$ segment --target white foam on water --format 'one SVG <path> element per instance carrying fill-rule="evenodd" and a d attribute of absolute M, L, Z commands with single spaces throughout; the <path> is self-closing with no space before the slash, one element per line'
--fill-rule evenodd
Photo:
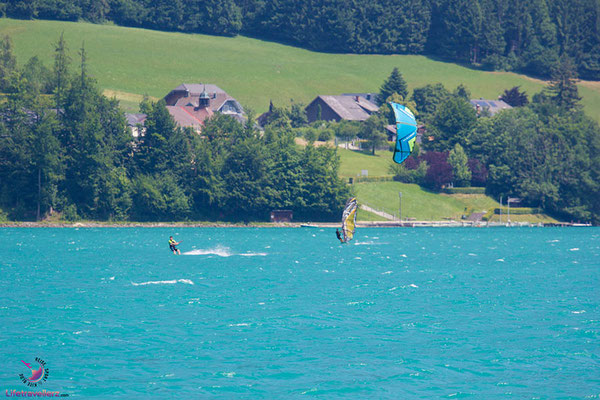
<path fill-rule="evenodd" d="M 236 324 L 230 324 L 227 326 L 232 327 L 246 326 L 250 326 L 250 324 L 249 323 L 240 323 Z"/>
<path fill-rule="evenodd" d="M 222 257 L 229 257 L 232 255 L 229 248 L 228 247 L 220 246 L 215 246 L 217 247 L 206 249 L 197 249 L 182 253 L 184 255 L 216 255 Z"/>
<path fill-rule="evenodd" d="M 504 262 L 505 260 L 501 258 L 496 260 L 496 261 L 500 262 Z"/>
<path fill-rule="evenodd" d="M 569 251 L 578 251 L 581 249 L 577 248 L 573 248 L 569 249 Z"/>
<path fill-rule="evenodd" d="M 382 275 L 391 274 L 394 272 L 392 271 L 388 271 L 381 273 Z"/>
<path fill-rule="evenodd" d="M 355 305 L 372 305 L 373 303 L 374 302 L 364 300 L 366 301 L 354 301 L 346 303 L 346 305 L 352 306 Z"/>
<path fill-rule="evenodd" d="M 110 280 L 115 280 L 115 276 L 113 276 L 108 279 Z"/>
<path fill-rule="evenodd" d="M 267 253 L 261 253 L 247 252 L 249 253 L 238 254 L 241 256 L 249 257 L 258 256 L 267 256 Z"/>
<path fill-rule="evenodd" d="M 581 314 L 586 312 L 585 310 L 581 310 L 579 311 L 573 311 L 570 313 L 577 314 Z"/>
<path fill-rule="evenodd" d="M 418 288 L 418 286 L 414 284 L 411 284 L 407 285 L 401 286 L 402 289 L 411 287 L 412 288 Z"/>
<path fill-rule="evenodd" d="M 472 256 L 476 256 L 478 255 L 474 253 L 470 253 L 467 255 Z"/>
<path fill-rule="evenodd" d="M 181 283 L 193 285 L 195 284 L 190 280 L 188 279 L 177 279 L 179 280 L 151 281 L 139 283 L 131 282 L 133 286 L 138 286 L 154 284 L 172 284 Z"/>
<path fill-rule="evenodd" d="M 561 241 L 557 239 L 553 240 L 546 241 L 549 243 L 555 243 Z"/>
<path fill-rule="evenodd" d="M 370 241 L 361 242 L 357 241 L 358 242 L 354 242 L 354 245 L 358 246 L 363 245 L 378 245 L 387 244 L 385 243 Z"/>
<path fill-rule="evenodd" d="M 394 290 L 398 289 L 398 287 L 394 287 L 387 290 L 390 291 L 396 291 Z"/>

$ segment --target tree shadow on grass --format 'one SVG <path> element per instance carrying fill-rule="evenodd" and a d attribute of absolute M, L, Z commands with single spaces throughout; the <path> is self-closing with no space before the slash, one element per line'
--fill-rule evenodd
<path fill-rule="evenodd" d="M 375 155 L 371 150 L 366 150 L 362 149 L 358 150 L 354 149 L 347 149 L 350 151 L 354 153 L 370 156 L 374 157 L 378 157 L 380 156 L 376 151 Z"/>

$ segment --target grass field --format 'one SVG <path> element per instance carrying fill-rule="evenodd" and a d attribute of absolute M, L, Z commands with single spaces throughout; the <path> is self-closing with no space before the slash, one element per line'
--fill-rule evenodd
<path fill-rule="evenodd" d="M 361 174 L 362 170 L 368 170 L 368 176 L 385 176 L 390 175 L 389 168 L 392 161 L 392 153 L 388 151 L 377 151 L 375 155 L 372 155 L 367 153 L 344 149 L 345 148 L 338 148 L 338 154 L 340 154 L 341 162 L 339 174 L 343 178 L 355 177 Z"/>
<path fill-rule="evenodd" d="M 460 220 L 463 214 L 468 215 L 472 212 L 483 212 L 500 205 L 495 201 L 486 195 L 448 195 L 435 193 L 427 191 L 415 184 L 406 184 L 398 182 L 372 182 L 367 183 L 359 183 L 354 185 L 357 197 L 361 203 L 397 216 L 400 203 L 399 192 L 403 193 L 401 206 L 403 219 L 412 218 L 419 220 L 438 220 L 451 219 Z"/>
<path fill-rule="evenodd" d="M 431 192 L 426 190 L 415 184 L 406 184 L 398 182 L 365 182 L 354 184 L 354 191 L 360 203 L 393 215 L 398 215 L 400 205 L 399 192 L 402 192 L 402 219 L 413 218 L 417 220 L 438 220 L 449 219 L 460 220 L 463 214 L 468 215 L 473 212 L 484 212 L 500 206 L 497 201 L 486 195 L 476 195 L 458 194 L 450 195 Z M 369 155 L 359 152 L 343 149 L 339 149 L 341 160 L 340 175 L 344 178 L 357 176 L 362 169 L 367 169 L 370 176 L 381 176 L 389 174 L 387 170 L 391 159 L 391 152 L 383 151 L 377 152 L 376 156 Z M 554 218 L 542 214 L 538 215 L 522 215 L 511 217 L 512 222 L 558 222 Z M 381 218 L 373 214 L 363 217 L 361 215 L 367 212 L 362 209 L 359 215 L 359 220 L 381 220 Z M 498 216 L 494 216 L 492 221 L 499 222 Z"/>
<path fill-rule="evenodd" d="M 387 221 L 387 219 L 382 217 L 378 215 L 362 209 L 358 211 L 357 216 L 357 220 L 360 221 Z"/>
<path fill-rule="evenodd" d="M 167 32 L 84 23 L 49 21 L 27 21 L 2 18 L 0 22 L 0 34 L 12 36 L 18 61 L 22 66 L 31 56 L 38 55 L 47 66 L 52 66 L 54 45 L 63 31 L 75 69 L 77 64 L 77 52 L 83 42 L 88 55 L 89 71 L 108 94 L 116 96 L 127 110 L 135 110 L 141 95 L 147 94 L 155 98 L 161 98 L 180 83 L 214 83 L 257 112 L 267 111 L 270 99 L 277 105 L 288 105 L 291 99 L 306 104 L 319 94 L 339 94 L 345 92 L 376 92 L 395 66 L 399 67 L 410 89 L 439 81 L 451 90 L 461 83 L 469 88 L 473 97 L 496 98 L 507 88 L 519 86 L 530 95 L 540 91 L 545 82 L 514 73 L 481 71 L 450 63 L 433 60 L 424 56 L 406 55 L 363 55 L 319 53 L 280 44 L 239 36 L 234 38 Z M 600 122 L 600 86 L 593 82 L 581 82 L 580 89 L 586 112 Z"/>

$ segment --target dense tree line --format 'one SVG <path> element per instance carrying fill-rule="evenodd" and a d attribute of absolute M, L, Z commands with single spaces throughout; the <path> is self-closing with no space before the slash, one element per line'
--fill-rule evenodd
<path fill-rule="evenodd" d="M 0 90 L 7 94 L 0 106 L 0 206 L 14 219 L 40 219 L 57 211 L 67 220 L 82 218 L 105 220 L 170 220 L 193 219 L 240 221 L 267 220 L 272 209 L 290 209 L 298 219 L 323 220 L 337 219 L 349 194 L 349 188 L 338 178 L 339 156 L 334 148 L 298 148 L 294 143 L 294 134 L 289 126 L 271 126 L 263 133 L 256 130 L 252 121 L 244 125 L 229 116 L 218 114 L 207 122 L 201 136 L 190 130 L 177 127 L 163 102 L 142 101 L 141 109 L 147 116 L 144 135 L 138 140 L 133 139 L 117 102 L 102 95 L 94 81 L 88 76 L 85 48 L 80 49 L 77 58 L 77 73 L 70 73 L 72 61 L 62 36 L 55 45 L 55 63 L 50 71 L 34 58 L 18 68 L 8 37 L 0 42 Z"/>
<path fill-rule="evenodd" d="M 564 56 L 553 69 L 550 83 L 541 93 L 535 94 L 530 103 L 529 96 L 518 87 L 506 89 L 501 96 L 515 106 L 492 116 L 487 108 L 476 110 L 469 102 L 471 95 L 463 84 L 451 91 L 440 84 L 431 84 L 415 88 L 410 94 L 401 73 L 395 69 L 383 83 L 379 94 L 380 98 L 405 104 L 414 112 L 420 125 L 426 128 L 421 145 L 416 145 L 410 157 L 403 164 L 390 163 L 390 171 L 398 181 L 416 183 L 435 191 L 450 186 L 459 187 L 472 186 L 485 187 L 486 193 L 496 198 L 520 197 L 525 205 L 541 208 L 560 219 L 600 223 L 600 126 L 583 113 L 575 80 L 574 65 Z M 275 126 L 297 126 L 296 134 L 304 136 L 309 142 L 317 139 L 328 140 L 334 135 L 342 141 L 359 140 L 364 151 L 374 153 L 376 149 L 394 149 L 389 143 L 383 126 L 394 123 L 393 112 L 384 104 L 364 122 L 352 121 L 329 122 L 317 121 L 308 126 L 297 117 L 297 112 L 273 107 L 269 123 Z"/>
<path fill-rule="evenodd" d="M 415 89 L 410 97 L 419 116 L 419 121 L 428 127 L 421 149 L 417 148 L 403 165 L 393 165 L 392 170 L 398 180 L 421 184 L 436 190 L 451 184 L 455 186 L 485 186 L 488 194 L 497 197 L 521 197 L 525 205 L 542 208 L 547 212 L 562 219 L 600 223 L 600 126 L 583 113 L 574 78 L 574 68 L 569 59 L 563 58 L 553 70 L 551 83 L 540 93 L 533 96 L 532 101 L 517 87 L 505 91 L 503 96 L 513 99 L 515 108 L 502 111 L 492 117 L 484 110 L 476 111 L 469 103 L 463 87 L 451 92 L 440 84 L 431 84 Z"/>
<path fill-rule="evenodd" d="M 400 4 L 389 0 L 375 0 L 367 2 L 355 0 L 277 0 L 273 1 L 253 0 L 155 0 L 2 0 L 0 4 L 3 15 L 18 18 L 36 18 L 66 20 L 83 19 L 94 22 L 112 21 L 120 25 L 162 30 L 173 30 L 233 36 L 240 33 L 288 43 L 326 52 L 427 54 L 492 69 L 515 70 L 548 77 L 560 57 L 567 56 L 573 60 L 579 77 L 600 80 L 600 0 L 410 0 Z"/>

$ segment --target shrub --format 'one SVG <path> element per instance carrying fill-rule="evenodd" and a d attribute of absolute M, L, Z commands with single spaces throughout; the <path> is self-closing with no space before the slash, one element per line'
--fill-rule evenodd
<path fill-rule="evenodd" d="M 318 140 L 321 141 L 327 141 L 331 140 L 333 135 L 331 131 L 327 129 L 326 129 L 319 131 Z"/>
<path fill-rule="evenodd" d="M 64 208 L 61 217 L 61 219 L 69 222 L 72 222 L 80 220 L 80 217 L 77 212 L 77 208 L 75 204 L 70 204 Z"/>
<path fill-rule="evenodd" d="M 454 188 L 445 188 L 442 192 L 449 194 L 485 194 L 485 188 L 483 187 L 456 187 Z"/>
<path fill-rule="evenodd" d="M 362 176 L 358 176 L 353 178 L 354 183 L 367 182 L 376 182 L 395 181 L 394 177 L 390 176 L 380 176 L 374 177 Z"/>
<path fill-rule="evenodd" d="M 510 210 L 510 214 L 516 215 L 533 214 L 539 214 L 543 212 L 544 211 L 540 208 L 520 207 L 511 207 Z M 499 208 L 495 208 L 494 211 L 495 214 L 502 214 L 506 215 L 509 211 L 508 207 L 503 207 Z"/>

